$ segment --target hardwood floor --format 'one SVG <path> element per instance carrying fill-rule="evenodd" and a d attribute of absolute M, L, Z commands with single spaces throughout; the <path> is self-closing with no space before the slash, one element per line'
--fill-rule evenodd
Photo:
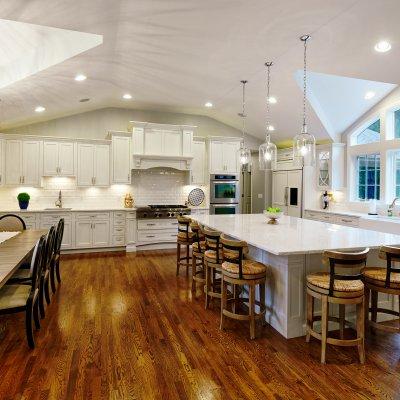
<path fill-rule="evenodd" d="M 0 348 L 0 399 L 214 399 L 334 399 L 399 398 L 400 380 L 400 335 L 379 332 L 374 336 L 367 334 L 366 350 L 367 360 L 365 365 L 359 365 L 356 349 L 327 347 L 327 366 L 320 365 L 320 343 L 314 340 L 308 345 L 303 338 L 286 340 L 270 327 L 262 328 L 262 338 L 250 341 L 247 324 L 227 320 L 227 331 L 219 331 L 219 308 L 216 302 L 210 310 L 204 311 L 204 296 L 199 289 L 196 298 L 190 291 L 191 283 L 182 270 L 180 278 L 175 276 L 175 254 L 171 252 L 155 251 L 135 254 L 116 253 L 64 256 L 61 263 L 62 283 L 47 312 L 40 331 L 36 332 L 36 349 L 32 351 L 26 345 L 23 315 L 1 317 Z"/>

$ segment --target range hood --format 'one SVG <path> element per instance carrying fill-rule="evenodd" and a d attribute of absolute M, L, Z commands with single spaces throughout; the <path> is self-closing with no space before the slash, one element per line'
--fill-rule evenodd
<path fill-rule="evenodd" d="M 188 125 L 157 124 L 146 122 L 130 121 L 132 128 L 132 149 L 133 157 L 132 170 L 138 170 L 156 168 L 171 168 L 183 171 L 190 171 L 193 157 L 193 133 L 196 127 Z"/>

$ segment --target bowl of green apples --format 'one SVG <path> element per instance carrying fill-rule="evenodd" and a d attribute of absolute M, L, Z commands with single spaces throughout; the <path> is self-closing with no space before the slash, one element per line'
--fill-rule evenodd
<path fill-rule="evenodd" d="M 268 209 L 264 210 L 264 214 L 267 218 L 268 220 L 268 224 L 277 224 L 279 219 L 280 218 L 281 218 L 283 214 L 282 210 L 278 207 L 268 207 L 266 208 Z"/>

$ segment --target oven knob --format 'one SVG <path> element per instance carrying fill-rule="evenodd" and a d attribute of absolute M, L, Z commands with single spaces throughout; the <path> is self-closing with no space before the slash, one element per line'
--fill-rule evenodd
<path fill-rule="evenodd" d="M 173 217 L 176 215 L 172 212 L 169 212 L 168 215 L 169 217 Z"/>
<path fill-rule="evenodd" d="M 146 218 L 147 217 L 147 213 L 143 213 L 143 217 Z"/>
<path fill-rule="evenodd" d="M 159 213 L 155 213 L 155 217 L 158 218 L 162 215 Z"/>

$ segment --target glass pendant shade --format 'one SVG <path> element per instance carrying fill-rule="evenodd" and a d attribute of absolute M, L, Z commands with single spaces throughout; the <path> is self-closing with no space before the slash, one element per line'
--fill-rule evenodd
<path fill-rule="evenodd" d="M 272 170 L 276 169 L 277 157 L 277 148 L 275 144 L 271 142 L 269 136 L 267 136 L 266 142 L 260 145 L 259 150 L 259 169 L 262 170 Z"/>
<path fill-rule="evenodd" d="M 246 148 L 242 142 L 240 149 L 238 151 L 238 155 L 239 161 L 242 167 L 242 170 L 248 168 L 250 168 L 251 162 L 251 153 L 250 149 Z"/>
<path fill-rule="evenodd" d="M 314 166 L 316 157 L 316 145 L 315 138 L 313 135 L 306 133 L 300 133 L 293 138 L 293 161 L 294 165 L 299 167 L 306 166 Z"/>

